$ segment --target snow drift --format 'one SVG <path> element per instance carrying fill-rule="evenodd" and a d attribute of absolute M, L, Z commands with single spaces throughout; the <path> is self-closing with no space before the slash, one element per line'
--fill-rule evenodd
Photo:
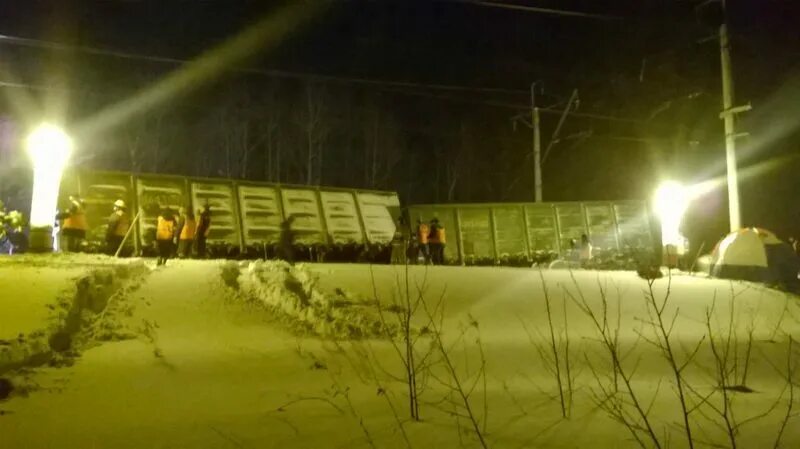
<path fill-rule="evenodd" d="M 85 336 L 78 338 L 80 332 L 91 327 L 94 322 L 103 317 L 110 300 L 119 295 L 124 295 L 128 287 L 132 286 L 132 281 L 148 271 L 142 261 L 133 262 L 94 268 L 75 280 L 73 287 L 59 295 L 50 306 L 52 312 L 43 327 L 28 333 L 20 333 L 15 340 L 2 342 L 0 346 L 0 375 L 19 368 L 38 366 L 55 362 L 76 354 L 79 349 L 78 339 L 84 344 L 90 339 Z"/>
<path fill-rule="evenodd" d="M 395 327 L 382 321 L 377 305 L 377 301 L 354 297 L 338 287 L 332 294 L 321 290 L 318 281 L 318 276 L 303 265 L 293 266 L 283 261 L 255 261 L 243 266 L 230 262 L 223 266 L 223 279 L 226 284 L 239 289 L 239 297 L 256 301 L 278 314 L 279 318 L 293 328 L 302 332 L 310 332 L 322 337 L 337 339 L 350 339 L 382 337 L 395 334 Z M 234 277 L 238 274 L 237 282 L 233 282 Z"/>

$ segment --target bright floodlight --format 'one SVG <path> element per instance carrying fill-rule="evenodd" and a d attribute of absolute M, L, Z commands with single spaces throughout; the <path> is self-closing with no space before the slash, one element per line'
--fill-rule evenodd
<path fill-rule="evenodd" d="M 680 232 L 680 226 L 684 215 L 689 205 L 690 196 L 687 189 L 677 182 L 671 181 L 662 184 L 656 192 L 654 200 L 654 209 L 661 223 L 662 237 L 662 245 L 674 245 L 678 247 L 683 247 L 683 238 Z"/>
<path fill-rule="evenodd" d="M 31 230 L 52 227 L 54 220 L 62 174 L 72 149 L 72 142 L 68 135 L 58 127 L 48 124 L 44 124 L 36 128 L 27 138 L 27 151 L 32 161 L 34 175 L 32 201 L 30 219 Z M 31 241 L 32 247 L 35 242 Z"/>

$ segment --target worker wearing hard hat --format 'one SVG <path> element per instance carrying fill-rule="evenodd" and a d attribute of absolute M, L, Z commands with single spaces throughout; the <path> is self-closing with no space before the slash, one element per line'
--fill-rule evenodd
<path fill-rule="evenodd" d="M 80 250 L 81 243 L 84 241 L 88 227 L 88 223 L 86 218 L 84 201 L 77 195 L 71 195 L 69 198 L 70 202 L 70 206 L 66 213 L 60 214 L 59 218 L 63 219 L 61 234 L 64 241 L 63 250 L 70 252 L 76 252 Z"/>
<path fill-rule="evenodd" d="M 179 235 L 178 248 L 178 254 L 179 258 L 187 258 L 191 256 L 191 253 L 197 228 L 197 225 L 194 214 L 190 208 L 181 207 L 179 210 L 178 227 L 177 235 Z"/>
<path fill-rule="evenodd" d="M 123 200 L 119 199 L 114 202 L 113 211 L 108 220 L 108 225 L 106 233 L 106 253 L 114 256 L 122 244 L 130 226 L 130 219 L 127 212 L 127 206 Z"/>
<path fill-rule="evenodd" d="M 164 265 L 172 255 L 174 250 L 174 240 L 176 235 L 177 225 L 174 214 L 169 207 L 165 207 L 161 212 L 157 219 L 156 238 L 158 253 L 158 260 L 157 265 Z"/>

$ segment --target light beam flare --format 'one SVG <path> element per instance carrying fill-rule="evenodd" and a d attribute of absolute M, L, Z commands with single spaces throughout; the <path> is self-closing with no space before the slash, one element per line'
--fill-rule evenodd
<path fill-rule="evenodd" d="M 63 130 L 51 124 L 43 124 L 34 130 L 27 139 L 27 150 L 33 164 L 33 171 L 34 177 L 30 221 L 31 227 L 52 227 L 55 218 L 54 214 L 56 210 L 61 177 L 72 150 L 72 141 Z"/>

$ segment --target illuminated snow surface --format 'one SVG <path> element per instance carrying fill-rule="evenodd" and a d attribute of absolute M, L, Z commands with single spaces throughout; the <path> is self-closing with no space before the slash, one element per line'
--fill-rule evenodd
<path fill-rule="evenodd" d="M 532 269 L 439 267 L 410 267 L 409 291 L 415 298 L 420 287 L 431 312 L 443 297 L 443 316 L 432 327 L 419 307 L 413 329 L 419 357 L 427 356 L 433 367 L 419 373 L 421 423 L 408 420 L 407 386 L 397 380 L 405 374 L 399 354 L 381 333 L 396 330 L 391 303 L 406 286 L 403 267 L 355 265 L 303 265 L 293 268 L 278 263 L 236 264 L 213 261 L 174 261 L 150 272 L 110 300 L 106 311 L 85 318 L 79 351 L 70 363 L 1 373 L 17 387 L 0 405 L 0 448 L 357 448 L 436 448 L 481 447 L 462 400 L 447 386 L 454 383 L 433 343 L 432 330 L 442 326 L 442 338 L 462 384 L 488 448 L 639 448 L 630 431 L 597 405 L 601 387 L 614 392 L 614 377 L 594 323 L 578 306 L 582 296 L 602 323 L 602 297 L 606 298 L 609 335 L 616 335 L 630 383 L 663 447 L 687 447 L 674 376 L 658 349 L 643 339 L 654 339 L 645 294 L 648 284 L 631 272 L 542 271 L 548 289 L 562 375 L 566 365 L 565 335 L 569 336 L 569 367 L 573 379 L 570 419 L 562 419 L 557 383 L 551 371 L 552 348 L 540 272 Z M 727 347 L 730 385 L 742 384 L 754 392 L 731 391 L 733 419 L 742 424 L 736 434 L 738 447 L 773 447 L 787 409 L 789 392 L 786 381 L 788 334 L 800 335 L 798 299 L 755 285 L 679 275 L 654 282 L 659 304 L 669 284 L 671 292 L 664 315 L 668 325 L 679 310 L 670 340 L 680 363 L 700 344 L 696 356 L 683 371 L 683 379 L 693 390 L 687 399 L 692 407 L 708 396 L 709 402 L 692 410 L 689 421 L 696 441 L 731 447 L 722 419 L 713 412 L 724 404 L 707 333 L 707 311 L 718 350 Z M 0 334 L 8 338 L 33 331 L 36 320 L 47 320 L 46 304 L 81 273 L 117 262 L 97 256 L 28 257 L 24 259 L 0 258 Z M 793 417 L 782 435 L 781 448 L 800 447 L 800 429 Z M 626 414 L 635 417 L 632 401 L 618 375 L 618 397 Z M 728 333 L 733 295 L 736 333 Z M 480 337 L 487 376 L 481 378 Z M 374 304 L 373 279 L 382 307 Z M 654 446 L 645 434 L 638 433 L 648 447 Z M 744 422 L 767 411 L 765 418 Z M 381 310 L 389 323 L 380 322 Z"/>

